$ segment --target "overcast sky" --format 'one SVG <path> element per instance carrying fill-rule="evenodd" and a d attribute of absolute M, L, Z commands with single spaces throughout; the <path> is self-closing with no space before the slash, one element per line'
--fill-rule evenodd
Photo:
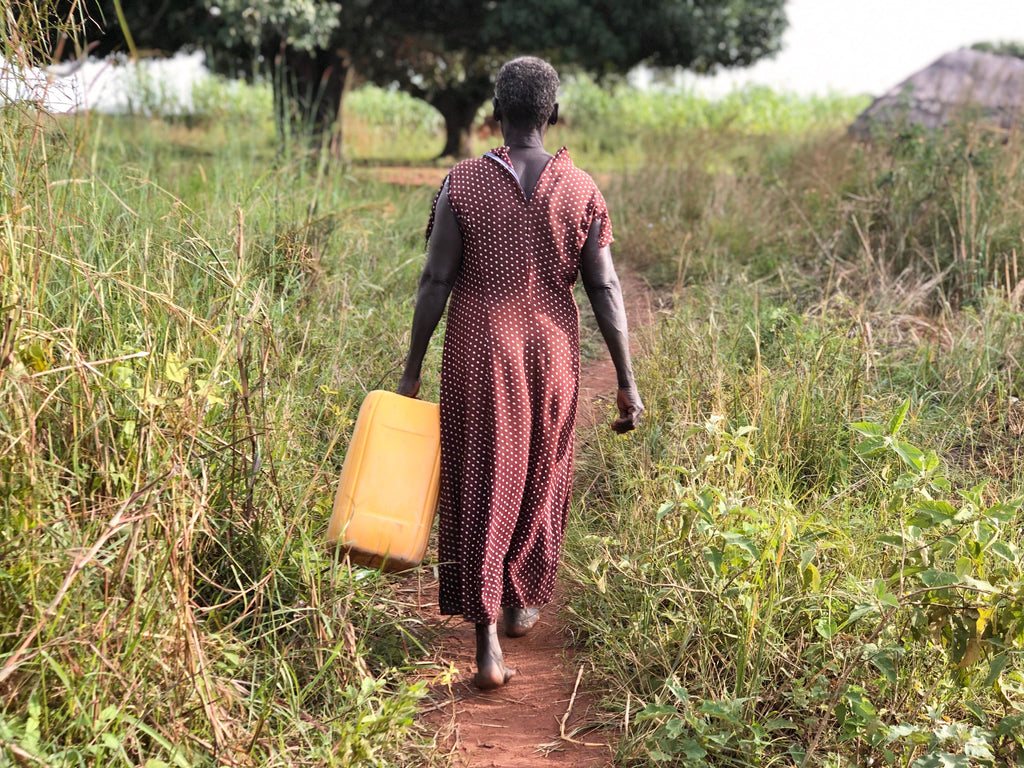
<path fill-rule="evenodd" d="M 837 92 L 881 94 L 947 52 L 981 41 L 1015 40 L 1024 43 L 1024 0 L 788 0 L 786 4 L 790 25 L 784 37 L 782 50 L 773 60 L 710 79 L 692 78 L 699 90 L 718 94 L 750 81 L 803 94 Z"/>

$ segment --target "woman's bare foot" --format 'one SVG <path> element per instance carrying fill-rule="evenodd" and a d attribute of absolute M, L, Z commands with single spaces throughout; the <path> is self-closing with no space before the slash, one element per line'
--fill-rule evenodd
<path fill-rule="evenodd" d="M 539 618 L 540 608 L 527 608 L 505 607 L 504 612 L 505 633 L 508 637 L 517 638 L 526 635 L 535 625 Z"/>
<path fill-rule="evenodd" d="M 473 679 L 473 684 L 482 690 L 492 690 L 505 684 L 516 674 L 516 670 L 506 667 L 503 662 L 503 655 L 498 640 L 496 623 L 487 624 L 483 623 L 476 623 L 476 660 L 478 671 Z"/>

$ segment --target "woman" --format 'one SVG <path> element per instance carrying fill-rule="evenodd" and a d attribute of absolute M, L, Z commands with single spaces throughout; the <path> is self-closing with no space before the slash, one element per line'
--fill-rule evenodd
<path fill-rule="evenodd" d="M 635 429 L 644 409 L 633 380 L 622 294 L 610 255 L 611 228 L 604 199 L 589 176 L 574 167 L 564 147 L 553 157 L 542 146 L 546 130 L 558 120 L 558 73 L 543 60 L 526 56 L 504 64 L 495 83 L 494 112 L 507 145 L 454 166 L 436 197 L 427 231 L 428 255 L 419 285 L 406 366 L 397 391 L 412 398 L 419 392 L 422 358 L 450 295 L 441 371 L 441 485 L 439 509 L 440 610 L 476 623 L 476 685 L 485 690 L 503 685 L 516 671 L 504 665 L 495 623 L 502 608 L 507 636 L 524 635 L 536 623 L 540 607 L 551 600 L 571 490 L 574 433 L 579 380 L 579 320 L 571 289 L 579 273 L 618 374 L 617 417 L 612 426 L 617 433 Z"/>

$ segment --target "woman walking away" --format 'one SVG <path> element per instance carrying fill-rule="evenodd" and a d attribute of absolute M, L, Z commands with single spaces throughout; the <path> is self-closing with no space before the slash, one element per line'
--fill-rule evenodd
<path fill-rule="evenodd" d="M 564 146 L 552 157 L 542 146 L 546 130 L 558 120 L 558 73 L 544 60 L 523 56 L 503 65 L 495 84 L 494 108 L 506 145 L 453 166 L 436 197 L 427 230 L 428 256 L 419 284 L 406 365 L 397 392 L 414 398 L 419 389 L 421 365 L 431 336 L 450 297 L 441 368 L 441 485 L 439 507 L 440 611 L 476 623 L 476 685 L 484 690 L 504 685 L 516 672 L 504 664 L 495 624 L 501 611 L 507 636 L 521 637 L 536 623 L 540 610 L 552 597 L 570 497 L 579 377 L 579 317 L 572 286 L 580 275 L 616 369 L 618 381 L 616 432 L 634 430 L 644 409 L 633 379 L 621 288 L 611 260 L 612 231 L 604 198 L 590 177 L 574 166 Z"/>

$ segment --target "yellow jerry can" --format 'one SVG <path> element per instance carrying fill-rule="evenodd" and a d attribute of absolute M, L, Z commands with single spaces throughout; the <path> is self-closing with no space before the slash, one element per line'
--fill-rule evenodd
<path fill-rule="evenodd" d="M 351 561 L 365 566 L 393 571 L 414 567 L 422 562 L 438 499 L 440 472 L 440 414 L 439 405 L 381 390 L 369 392 L 361 406 L 343 466 L 327 533 L 329 542 L 349 552 Z"/>

